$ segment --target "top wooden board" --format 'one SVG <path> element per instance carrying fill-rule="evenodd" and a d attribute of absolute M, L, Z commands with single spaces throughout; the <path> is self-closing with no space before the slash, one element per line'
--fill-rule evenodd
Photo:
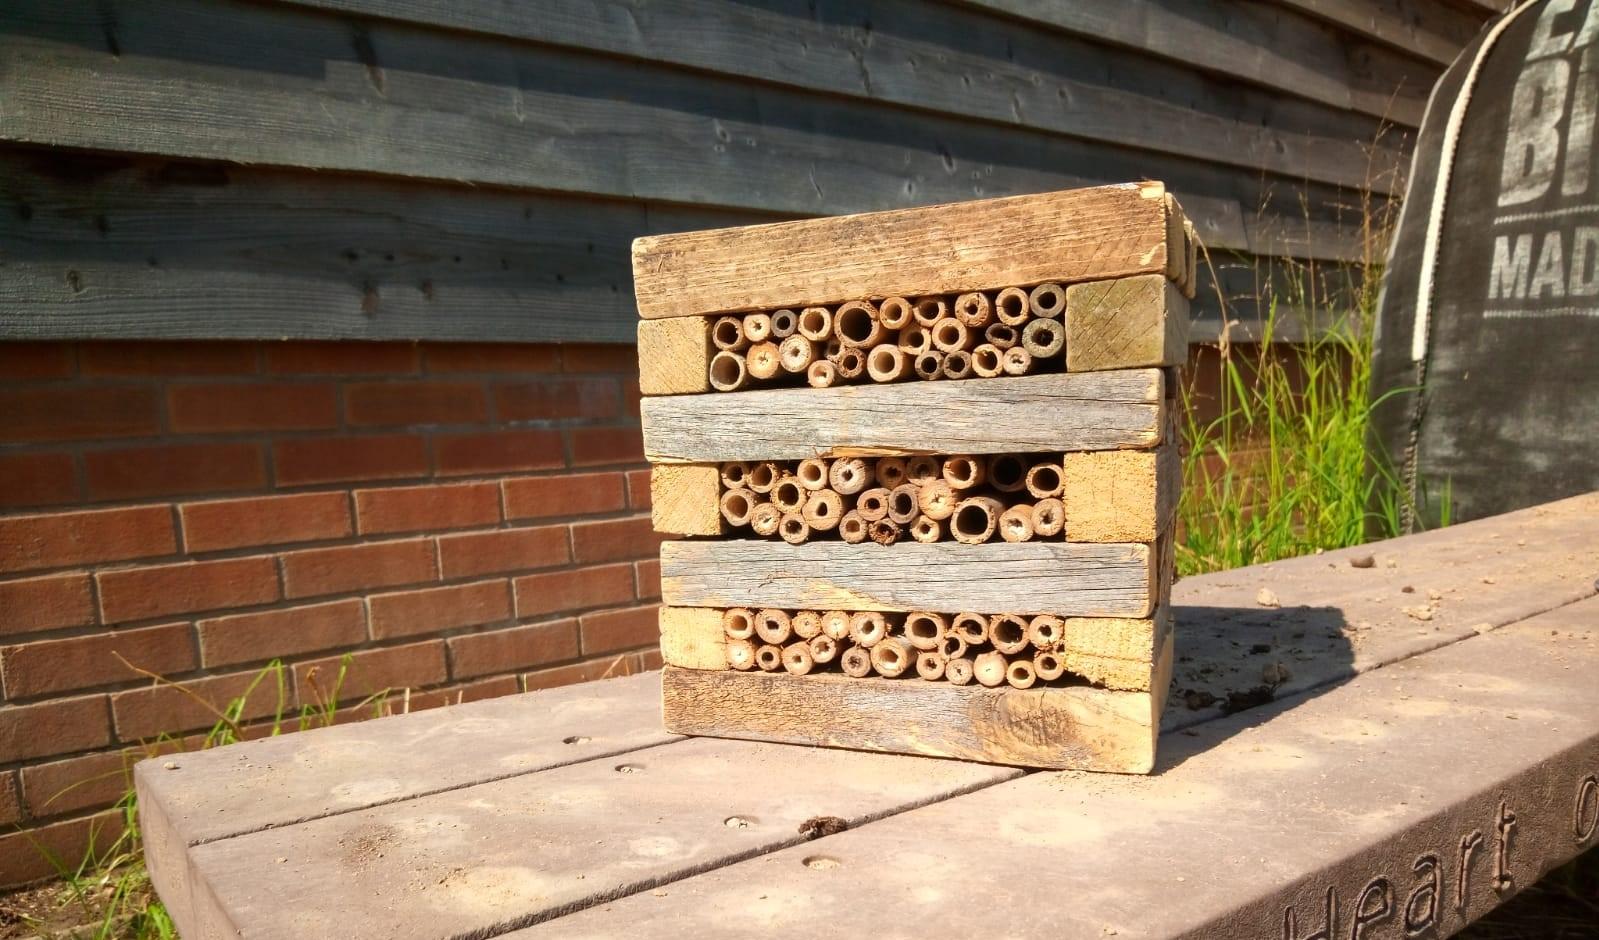
<path fill-rule="evenodd" d="M 1166 188 L 1151 182 L 763 225 L 644 237 L 633 241 L 635 290 L 640 315 L 646 319 L 822 304 L 869 297 L 955 293 L 1055 281 L 1065 283 L 1156 273 L 1177 274 L 1169 266 Z"/>

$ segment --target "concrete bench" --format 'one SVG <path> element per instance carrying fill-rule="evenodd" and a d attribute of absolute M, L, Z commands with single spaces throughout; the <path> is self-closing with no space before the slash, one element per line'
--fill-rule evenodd
<path fill-rule="evenodd" d="M 947 936 L 1376 938 L 1449 935 L 1599 839 L 1599 493 L 1376 545 L 1184 580 L 1178 584 L 1179 659 L 1155 776 L 1043 773 L 943 760 L 671 736 L 659 730 L 658 681 L 649 675 L 476 703 L 143 762 L 135 771 L 152 878 L 185 938 L 372 938 L 697 936 Z"/>

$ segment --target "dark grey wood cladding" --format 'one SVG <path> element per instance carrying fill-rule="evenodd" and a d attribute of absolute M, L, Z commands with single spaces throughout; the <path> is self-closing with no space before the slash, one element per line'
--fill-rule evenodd
<path fill-rule="evenodd" d="M 1271 254 L 1344 261 L 1355 255 L 1347 211 L 1364 189 L 1380 201 L 1398 188 L 1405 138 L 1441 65 L 1487 18 L 1486 0 L 1119 0 L 970 0 L 936 4 L 911 0 L 546 0 L 532 5 L 469 0 L 15 0 L 0 11 L 0 337 L 285 337 L 631 341 L 633 316 L 627 245 L 638 234 L 962 200 L 1148 177 L 1167 181 L 1212 249 L 1237 262 Z"/>

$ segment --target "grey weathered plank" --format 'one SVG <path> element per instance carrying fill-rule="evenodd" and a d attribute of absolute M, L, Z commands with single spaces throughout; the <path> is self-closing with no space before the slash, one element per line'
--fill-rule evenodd
<path fill-rule="evenodd" d="M 873 543 L 811 542 L 798 545 L 760 540 L 685 541 L 665 541 L 661 547 L 662 602 L 672 606 L 909 611 L 1049 613 L 1062 616 L 1141 618 L 1148 615 L 1155 601 L 1153 552 L 1142 544 L 1014 543 L 905 543 L 886 548 Z"/>
<path fill-rule="evenodd" d="M 813 816 L 835 816 L 851 826 L 1006 780 L 1015 770 L 926 759 L 703 740 L 632 752 L 623 760 L 596 760 L 202 846 L 192 852 L 194 868 L 215 901 L 199 909 L 195 936 L 411 938 L 487 936 L 803 841 L 800 824 Z"/>
<path fill-rule="evenodd" d="M 1468 13 L 1439 0 L 1277 0 L 1283 4 L 1346 30 L 1375 39 L 1401 51 L 1424 57 L 1447 67 L 1484 24 L 1481 14 Z"/>
<path fill-rule="evenodd" d="M 1075 451 L 1151 447 L 1159 443 L 1164 427 L 1163 377 L 1159 369 L 1141 369 L 1099 373 L 1059 374 L 927 383 L 848 386 L 824 390 L 784 389 L 685 396 L 654 396 L 643 399 L 642 418 L 646 456 L 653 462 L 715 462 L 733 460 L 788 460 L 853 452 L 962 454 Z"/>

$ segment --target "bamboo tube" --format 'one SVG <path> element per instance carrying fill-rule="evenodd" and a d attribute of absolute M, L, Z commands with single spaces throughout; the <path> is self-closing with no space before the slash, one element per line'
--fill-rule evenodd
<path fill-rule="evenodd" d="M 729 525 L 736 527 L 748 525 L 758 500 L 752 491 L 742 488 L 726 490 L 719 499 L 719 511 Z"/>
<path fill-rule="evenodd" d="M 963 686 L 970 684 L 974 677 L 974 669 L 972 661 L 966 657 L 948 659 L 945 666 L 945 679 L 954 685 Z"/>
<path fill-rule="evenodd" d="M 1019 288 L 1011 287 L 1002 290 L 997 294 L 994 302 L 996 318 L 1003 324 L 1010 326 L 1019 326 L 1030 317 L 1030 301 L 1027 293 Z"/>
<path fill-rule="evenodd" d="M 948 308 L 946 302 L 940 297 L 923 297 L 915 300 L 912 305 L 913 318 L 917 324 L 926 327 L 930 327 L 938 320 L 948 315 Z"/>
<path fill-rule="evenodd" d="M 943 678 L 946 665 L 946 660 L 943 654 L 937 651 L 923 651 L 916 654 L 915 665 L 917 674 L 923 679 L 929 681 L 936 681 Z"/>
<path fill-rule="evenodd" d="M 801 514 L 812 530 L 823 532 L 832 531 L 837 527 L 844 514 L 844 503 L 842 497 L 830 490 L 822 490 L 809 494 Z"/>
<path fill-rule="evenodd" d="M 956 615 L 951 621 L 950 631 L 961 638 L 971 646 L 976 647 L 988 642 L 989 638 L 989 619 L 979 613 L 964 612 Z"/>
<path fill-rule="evenodd" d="M 879 318 L 884 329 L 897 330 L 904 328 L 912 322 L 913 310 L 909 301 L 902 297 L 887 297 L 879 305 Z"/>
<path fill-rule="evenodd" d="M 1060 464 L 1045 462 L 1034 464 L 1027 472 L 1025 480 L 1026 490 L 1037 499 L 1043 499 L 1061 496 L 1063 484 L 1063 472 Z"/>
<path fill-rule="evenodd" d="M 784 339 L 779 347 L 779 360 L 783 369 L 791 373 L 806 373 L 810 365 L 817 361 L 817 351 L 813 342 L 800 335 L 790 335 Z"/>
<path fill-rule="evenodd" d="M 1020 335 L 1016 328 L 1003 323 L 993 323 L 986 327 L 983 335 L 986 342 L 1002 352 L 1015 347 L 1019 343 Z"/>
<path fill-rule="evenodd" d="M 979 377 L 995 377 L 1001 375 L 1003 370 L 1001 351 L 996 347 L 987 343 L 983 343 L 976 346 L 971 352 L 971 359 L 972 369 Z"/>
<path fill-rule="evenodd" d="M 753 344 L 745 354 L 746 368 L 751 378 L 758 380 L 766 380 L 775 377 L 781 369 L 781 357 L 779 347 L 773 343 L 768 341 Z"/>
<path fill-rule="evenodd" d="M 782 651 L 779 646 L 767 644 L 757 647 L 755 658 L 756 664 L 762 671 L 774 672 L 782 667 Z"/>
<path fill-rule="evenodd" d="M 887 501 L 888 518 L 897 524 L 909 525 L 919 514 L 918 500 L 919 487 L 910 483 L 903 483 L 890 491 Z"/>
<path fill-rule="evenodd" d="M 829 465 L 827 459 L 814 457 L 801 460 L 797 465 L 794 474 L 801 486 L 805 489 L 813 492 L 827 488 Z"/>
<path fill-rule="evenodd" d="M 927 455 L 918 455 L 907 459 L 906 464 L 906 481 L 921 485 L 940 477 L 941 469 L 937 458 Z"/>
<path fill-rule="evenodd" d="M 800 512 L 788 512 L 782 514 L 779 525 L 779 535 L 786 542 L 790 544 L 801 544 L 809 540 L 812 531 Z"/>
<path fill-rule="evenodd" d="M 781 471 L 777 464 L 771 461 L 762 461 L 751 464 L 746 474 L 744 485 L 752 491 L 763 495 L 770 494 L 781 477 Z"/>
<path fill-rule="evenodd" d="M 726 636 L 731 639 L 749 639 L 755 635 L 755 615 L 753 611 L 747 608 L 732 608 L 723 612 L 722 619 L 722 625 Z"/>
<path fill-rule="evenodd" d="M 773 504 L 784 513 L 797 512 L 802 508 L 807 492 L 795 474 L 785 472 L 780 477 L 772 489 L 770 496 Z"/>
<path fill-rule="evenodd" d="M 957 380 L 969 377 L 972 371 L 972 361 L 971 356 L 968 352 L 961 350 L 954 350 L 945 354 L 942 368 L 944 377 Z"/>
<path fill-rule="evenodd" d="M 1034 686 L 1036 677 L 1033 663 L 1025 658 L 1011 662 L 1007 668 L 1005 677 L 1010 686 L 1019 690 L 1024 690 Z"/>
<path fill-rule="evenodd" d="M 797 332 L 806 338 L 816 342 L 825 342 L 831 337 L 833 316 L 831 311 L 824 307 L 807 307 L 800 312 L 797 322 Z"/>
<path fill-rule="evenodd" d="M 989 628 L 990 641 L 996 651 L 1005 654 L 1014 654 L 1020 652 L 1027 646 L 1029 637 L 1029 623 L 1017 614 L 997 614 L 990 617 Z"/>
<path fill-rule="evenodd" d="M 834 363 L 823 359 L 818 359 L 810 364 L 806 371 L 807 383 L 814 388 L 827 388 L 832 386 L 838 379 L 837 369 Z"/>
<path fill-rule="evenodd" d="M 953 490 L 960 491 L 970 490 L 983 484 L 986 480 L 986 464 L 981 458 L 968 455 L 954 455 L 945 459 L 942 469 L 943 478 Z"/>
<path fill-rule="evenodd" d="M 909 364 L 905 353 L 892 342 L 883 342 L 872 347 L 867 355 L 866 368 L 869 376 L 874 382 L 884 383 L 898 381 L 907 375 Z"/>
<path fill-rule="evenodd" d="M 845 674 L 855 678 L 864 678 L 870 675 L 872 670 L 871 653 L 866 649 L 855 645 L 844 650 L 840 658 L 841 667 Z"/>
<path fill-rule="evenodd" d="M 905 482 L 908 470 L 908 463 L 904 458 L 894 457 L 883 457 L 876 459 L 873 466 L 874 476 L 878 485 L 891 490 Z"/>
<path fill-rule="evenodd" d="M 1036 316 L 1048 319 L 1059 317 L 1064 311 L 1066 304 L 1066 292 L 1058 283 L 1046 282 L 1033 288 L 1029 295 L 1029 303 L 1032 311 Z"/>
<path fill-rule="evenodd" d="M 747 671 L 755 667 L 756 645 L 747 639 L 730 639 L 726 646 L 726 656 L 728 664 L 735 670 Z"/>
<path fill-rule="evenodd" d="M 837 528 L 843 541 L 849 544 L 858 544 L 867 540 L 869 525 L 857 512 L 852 510 L 845 513 L 840 520 Z"/>
<path fill-rule="evenodd" d="M 873 475 L 864 459 L 857 457 L 847 457 L 834 460 L 829 469 L 828 481 L 832 489 L 844 496 L 858 494 L 870 485 Z"/>
<path fill-rule="evenodd" d="M 931 348 L 932 344 L 931 336 L 927 329 L 919 325 L 911 325 L 901 330 L 898 336 L 897 343 L 900 349 L 913 359 Z"/>
<path fill-rule="evenodd" d="M 756 635 L 765 644 L 780 645 L 788 641 L 792 634 L 791 620 L 788 614 L 780 609 L 768 608 L 757 611 L 754 618 Z"/>
<path fill-rule="evenodd" d="M 1007 542 L 1016 543 L 1031 541 L 1035 534 L 1032 522 L 1032 506 L 1025 504 L 1019 504 L 1008 508 L 1001 514 L 997 528 L 1002 539 Z"/>
<path fill-rule="evenodd" d="M 838 641 L 830 636 L 823 634 L 812 638 L 808 641 L 813 661 L 817 665 L 824 665 L 832 662 L 836 659 L 839 649 Z"/>
<path fill-rule="evenodd" d="M 790 619 L 791 626 L 796 637 L 807 640 L 822 633 L 822 616 L 820 612 L 813 610 L 801 610 L 792 615 Z"/>
<path fill-rule="evenodd" d="M 724 489 L 732 489 L 743 488 L 750 469 L 750 463 L 743 461 L 731 461 L 722 463 L 719 468 L 720 481 Z"/>
<path fill-rule="evenodd" d="M 768 502 L 758 504 L 752 512 L 749 523 L 756 533 L 764 537 L 777 534 L 783 514 L 776 506 Z"/>
<path fill-rule="evenodd" d="M 914 667 L 915 655 L 909 643 L 899 637 L 887 637 L 870 649 L 870 656 L 873 668 L 880 675 L 886 678 L 898 678 Z"/>
<path fill-rule="evenodd" d="M 835 335 L 826 340 L 823 349 L 823 355 L 827 360 L 836 364 L 839 357 L 845 348 Z"/>
<path fill-rule="evenodd" d="M 850 617 L 850 640 L 860 647 L 870 648 L 878 644 L 888 636 L 889 630 L 886 618 L 882 613 L 875 611 L 854 612 Z"/>
<path fill-rule="evenodd" d="M 884 333 L 878 310 L 868 301 L 850 301 L 839 306 L 834 315 L 834 335 L 847 347 L 871 347 L 882 341 Z"/>
<path fill-rule="evenodd" d="M 805 675 L 811 672 L 814 666 L 814 659 L 808 642 L 800 641 L 784 647 L 782 651 L 782 665 L 789 674 L 799 676 Z"/>
<path fill-rule="evenodd" d="M 1022 347 L 1036 359 L 1043 359 L 1058 355 L 1065 347 L 1065 331 L 1060 321 L 1044 319 L 1030 321 L 1023 330 Z"/>
<path fill-rule="evenodd" d="M 919 354 L 916 358 L 914 364 L 914 370 L 919 377 L 925 380 L 933 380 L 938 378 L 942 375 L 943 363 L 944 359 L 943 354 L 935 351 L 929 351 Z"/>
<path fill-rule="evenodd" d="M 798 316 L 795 311 L 788 309 L 781 309 L 770 313 L 770 329 L 771 337 L 775 339 L 785 339 L 796 333 Z"/>
<path fill-rule="evenodd" d="M 944 527 L 942 523 L 924 515 L 918 515 L 911 524 L 909 529 L 912 539 L 920 543 L 935 543 L 941 541 L 944 535 Z"/>
<path fill-rule="evenodd" d="M 709 383 L 716 391 L 727 392 L 736 391 L 745 385 L 748 378 L 748 371 L 743 356 L 737 352 L 724 350 L 718 352 L 712 359 L 709 367 L 708 376 Z"/>
<path fill-rule="evenodd" d="M 884 487 L 875 487 L 861 493 L 856 502 L 856 511 L 866 522 L 874 522 L 884 519 L 888 514 L 888 502 L 891 491 Z"/>
<path fill-rule="evenodd" d="M 1006 668 L 1007 664 L 1004 656 L 997 652 L 989 651 L 976 656 L 973 662 L 973 673 L 975 680 L 983 686 L 992 688 L 1002 685 L 1006 682 Z"/>
<path fill-rule="evenodd" d="M 757 312 L 745 315 L 742 322 L 742 328 L 746 341 L 752 345 L 767 341 L 771 334 L 771 320 L 769 314 Z"/>
<path fill-rule="evenodd" d="M 943 653 L 947 661 L 965 656 L 969 646 L 966 640 L 958 634 L 951 631 L 944 634 L 939 646 L 939 651 Z"/>
<path fill-rule="evenodd" d="M 849 639 L 851 618 L 847 612 L 839 610 L 829 610 L 822 613 L 822 629 L 824 634 L 837 641 Z"/>
<path fill-rule="evenodd" d="M 936 612 L 917 611 L 906 614 L 903 626 L 905 637 L 917 650 L 938 650 L 948 628 L 946 619 Z"/>
<path fill-rule="evenodd" d="M 1042 538 L 1051 538 L 1063 532 L 1065 514 L 1062 500 L 1056 498 L 1042 499 L 1033 506 L 1032 517 L 1035 536 Z"/>
<path fill-rule="evenodd" d="M 1005 350 L 1002 356 L 1002 367 L 1007 375 L 1018 376 L 1027 374 L 1032 371 L 1034 364 L 1032 354 L 1020 346 L 1016 346 Z"/>
<path fill-rule="evenodd" d="M 1059 655 L 1052 651 L 1043 651 L 1035 654 L 1033 661 L 1033 669 L 1038 680 L 1046 682 L 1054 681 L 1061 678 L 1065 671 L 1064 663 Z"/>
<path fill-rule="evenodd" d="M 1009 454 L 989 456 L 986 461 L 986 479 L 995 489 L 1003 493 L 1019 492 L 1025 488 L 1027 465 L 1021 456 Z"/>
<path fill-rule="evenodd" d="M 873 542 L 885 546 L 893 545 L 899 540 L 902 530 L 900 525 L 888 519 L 881 519 L 869 524 L 868 535 Z"/>
<path fill-rule="evenodd" d="M 958 499 L 948 482 L 942 479 L 936 479 L 920 486 L 918 493 L 918 507 L 923 515 L 935 521 L 947 520 L 954 513 Z"/>
<path fill-rule="evenodd" d="M 968 348 L 973 342 L 971 332 L 965 324 L 953 317 L 944 317 L 929 328 L 933 347 L 939 351 L 947 353 Z"/>
<path fill-rule="evenodd" d="M 992 317 L 992 306 L 988 297 L 979 291 L 958 295 L 953 308 L 955 317 L 962 323 L 969 327 L 980 328 L 986 325 Z"/>
<path fill-rule="evenodd" d="M 1051 649 L 1061 642 L 1064 636 L 1065 627 L 1062 619 L 1053 615 L 1043 614 L 1032 617 L 1028 625 L 1028 637 L 1031 644 L 1039 649 Z"/>
<path fill-rule="evenodd" d="M 853 347 L 844 347 L 834 362 L 835 369 L 838 376 L 844 379 L 856 379 L 866 371 L 866 356 L 860 349 Z"/>
<path fill-rule="evenodd" d="M 711 337 L 714 346 L 719 350 L 740 351 L 748 345 L 748 341 L 744 335 L 742 321 L 739 317 L 725 316 L 716 319 L 712 326 Z"/>

